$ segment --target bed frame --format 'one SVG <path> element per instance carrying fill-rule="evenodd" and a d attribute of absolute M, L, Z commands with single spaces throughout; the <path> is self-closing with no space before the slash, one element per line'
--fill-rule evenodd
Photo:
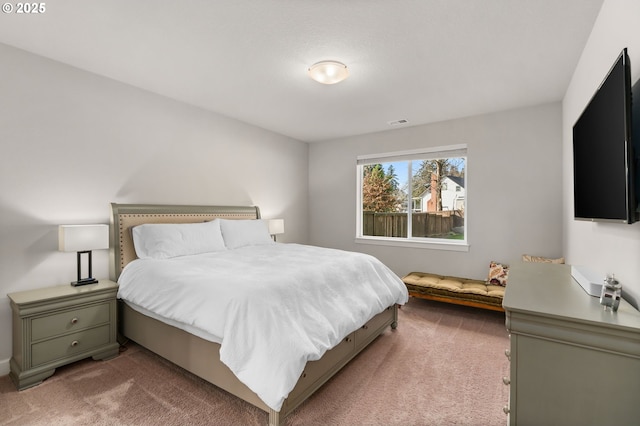
<path fill-rule="evenodd" d="M 130 308 L 123 302 L 119 302 L 119 324 L 120 334 L 192 373 L 261 409 L 268 413 L 270 426 L 283 426 L 286 416 L 290 413 L 327 381 L 389 326 L 396 329 L 399 308 L 395 304 L 376 316 L 344 339 L 319 360 L 308 362 L 298 382 L 285 401 L 280 411 L 273 410 L 235 376 L 227 366 L 220 361 L 219 353 L 220 345 L 203 339 L 144 315 Z M 132 227 L 145 223 L 193 223 L 211 220 L 218 218 L 243 220 L 260 218 L 259 207 L 233 206 L 203 206 L 128 204 L 112 203 L 110 265 L 110 277 L 116 282 L 124 266 L 136 258 L 131 232 Z"/>

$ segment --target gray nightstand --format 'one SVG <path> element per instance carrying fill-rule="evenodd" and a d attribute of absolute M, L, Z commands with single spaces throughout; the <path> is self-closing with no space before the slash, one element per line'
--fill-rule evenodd
<path fill-rule="evenodd" d="M 13 356 L 10 362 L 10 376 L 19 390 L 39 384 L 48 377 L 54 374 L 56 368 L 91 356 L 94 360 L 107 359 L 117 356 L 119 352 L 119 345 L 116 340 L 117 328 L 117 318 L 116 297 L 118 286 L 115 282 L 103 279 L 97 284 L 76 287 L 64 285 L 7 294 L 11 302 L 13 326 Z"/>

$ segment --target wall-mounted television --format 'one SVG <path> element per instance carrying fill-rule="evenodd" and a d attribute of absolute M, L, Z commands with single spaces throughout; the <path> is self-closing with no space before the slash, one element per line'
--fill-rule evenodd
<path fill-rule="evenodd" d="M 625 47 L 573 127 L 574 216 L 578 220 L 620 222 L 629 224 L 639 220 L 638 203 L 640 197 L 636 192 L 636 172 L 638 168 L 637 147 L 635 150 L 632 141 L 632 117 L 638 115 L 638 111 L 632 113 L 632 90 L 629 58 Z M 637 137 L 640 141 L 640 129 L 636 127 Z"/>

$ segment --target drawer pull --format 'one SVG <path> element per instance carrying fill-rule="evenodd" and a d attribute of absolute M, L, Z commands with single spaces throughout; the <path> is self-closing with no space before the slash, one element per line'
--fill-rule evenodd
<path fill-rule="evenodd" d="M 80 341 L 75 340 L 71 342 L 71 347 L 75 347 L 78 346 L 79 342 Z"/>
<path fill-rule="evenodd" d="M 78 323 L 78 319 L 79 318 L 75 317 L 73 318 L 72 318 L 70 322 L 72 323 L 70 324 L 76 324 Z"/>
<path fill-rule="evenodd" d="M 506 349 L 505 351 L 505 355 L 510 361 L 511 359 L 511 353 L 510 349 Z"/>
<path fill-rule="evenodd" d="M 505 405 L 503 408 L 503 412 L 508 415 L 510 413 L 510 409 L 508 405 Z"/>
<path fill-rule="evenodd" d="M 351 337 L 346 337 L 345 339 L 345 343 L 346 342 L 348 343 L 352 341 Z"/>
<path fill-rule="evenodd" d="M 369 328 L 368 325 L 364 325 L 363 324 L 362 329 L 367 330 Z"/>
<path fill-rule="evenodd" d="M 510 385 L 510 378 L 506 377 L 503 377 L 502 380 L 505 386 L 506 385 Z"/>

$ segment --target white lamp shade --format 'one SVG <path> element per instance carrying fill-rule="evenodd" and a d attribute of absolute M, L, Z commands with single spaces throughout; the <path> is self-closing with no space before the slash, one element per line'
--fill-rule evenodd
<path fill-rule="evenodd" d="M 334 61 L 322 61 L 313 65 L 308 69 L 308 73 L 311 78 L 316 81 L 323 84 L 334 84 L 342 81 L 348 77 L 349 73 L 346 65 L 340 62 Z"/>
<path fill-rule="evenodd" d="M 98 224 L 94 225 L 59 225 L 59 245 L 58 250 L 66 252 L 74 252 L 85 251 L 109 248 L 109 226 L 104 224 Z"/>
<path fill-rule="evenodd" d="M 272 219 L 268 221 L 269 234 L 272 235 L 276 235 L 283 234 L 284 232 L 284 220 L 282 219 Z"/>

